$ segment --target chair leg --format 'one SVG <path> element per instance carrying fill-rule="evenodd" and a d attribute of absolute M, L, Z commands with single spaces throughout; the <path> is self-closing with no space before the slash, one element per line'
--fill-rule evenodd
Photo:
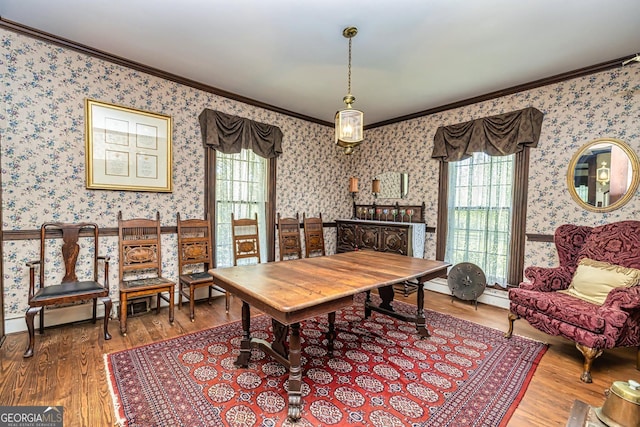
<path fill-rule="evenodd" d="M 169 320 L 171 325 L 173 325 L 174 321 L 174 294 L 175 290 L 172 286 L 169 290 Z M 159 307 L 159 303 L 158 301 L 158 305 Z"/>
<path fill-rule="evenodd" d="M 190 297 L 189 301 L 190 317 L 191 322 L 195 322 L 195 286 L 190 286 Z"/>
<path fill-rule="evenodd" d="M 183 289 L 183 284 L 184 283 L 180 282 L 178 284 L 179 289 L 178 300 L 178 307 L 180 311 L 182 307 Z"/>
<path fill-rule="evenodd" d="M 225 291 L 225 304 L 226 314 L 230 313 L 229 312 L 230 304 L 230 293 L 227 291 Z"/>
<path fill-rule="evenodd" d="M 44 334 L 44 311 L 45 313 L 44 307 L 40 307 L 39 324 L 39 332 L 41 335 Z"/>
<path fill-rule="evenodd" d="M 511 338 L 512 336 L 513 331 L 514 323 L 515 320 L 519 319 L 519 316 L 511 312 L 509 312 L 508 316 L 509 326 L 508 330 L 503 337 L 507 338 Z"/>
<path fill-rule="evenodd" d="M 111 298 L 107 296 L 108 297 L 102 297 L 101 299 L 103 303 L 105 308 L 104 311 L 105 311 L 104 316 L 104 338 L 105 340 L 109 340 L 112 338 L 108 331 L 108 325 L 110 317 L 112 306 L 112 302 Z"/>
<path fill-rule="evenodd" d="M 26 349 L 23 355 L 24 358 L 32 357 L 34 353 L 34 343 L 35 339 L 34 322 L 34 318 L 37 313 L 42 310 L 42 307 L 30 307 L 26 313 L 25 318 L 28 330 L 28 344 Z"/>
<path fill-rule="evenodd" d="M 596 349 L 592 348 L 576 343 L 576 347 L 583 355 L 585 359 L 583 365 L 583 372 L 580 378 L 580 380 L 586 383 L 592 383 L 592 379 L 590 371 L 593 361 L 603 353 L 603 349 Z"/>
<path fill-rule="evenodd" d="M 121 292 L 119 299 L 120 299 L 119 304 L 120 313 L 119 315 L 120 331 L 123 336 L 126 336 L 127 332 L 127 297 L 126 293 Z"/>
<path fill-rule="evenodd" d="M 93 305 L 92 320 L 93 324 L 95 324 L 97 319 L 97 298 L 93 298 Z"/>

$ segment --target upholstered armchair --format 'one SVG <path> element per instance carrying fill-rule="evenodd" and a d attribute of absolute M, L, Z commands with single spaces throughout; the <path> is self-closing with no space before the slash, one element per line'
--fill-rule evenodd
<path fill-rule="evenodd" d="M 640 229 L 640 221 L 623 221 L 595 227 L 563 225 L 556 230 L 554 237 L 560 265 L 554 268 L 530 267 L 525 269 L 526 280 L 517 288 L 509 289 L 510 304 L 508 339 L 512 335 L 515 319 L 524 318 L 535 328 L 550 335 L 561 336 L 575 342 L 578 349 L 584 356 L 583 372 L 580 379 L 588 384 L 592 381 L 590 372 L 593 361 L 607 349 L 640 345 L 640 285 Z M 640 370 L 640 351 L 637 356 L 636 368 Z"/>

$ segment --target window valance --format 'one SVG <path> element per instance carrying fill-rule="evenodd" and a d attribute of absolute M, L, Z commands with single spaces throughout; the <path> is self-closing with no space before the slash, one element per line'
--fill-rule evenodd
<path fill-rule="evenodd" d="M 265 158 L 273 158 L 279 156 L 282 152 L 281 144 L 283 135 L 279 127 L 256 122 L 252 120 L 208 109 L 204 109 L 200 115 L 199 119 L 204 146 L 227 154 L 238 153 L 243 149 L 249 149 L 258 155 Z"/>
<path fill-rule="evenodd" d="M 452 125 L 439 127 L 436 132 L 434 139 L 434 146 L 432 157 L 447 162 L 458 161 L 470 157 L 473 152 L 484 152 L 493 156 L 502 156 L 520 152 L 526 147 L 536 147 L 539 140 L 543 118 L 543 113 L 532 107 L 520 110 Z"/>

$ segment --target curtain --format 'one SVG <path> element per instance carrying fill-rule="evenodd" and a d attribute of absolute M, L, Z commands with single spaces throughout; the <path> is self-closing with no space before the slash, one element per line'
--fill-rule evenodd
<path fill-rule="evenodd" d="M 436 158 L 446 162 L 457 161 L 470 157 L 473 152 L 483 152 L 492 156 L 502 156 L 516 153 L 521 151 L 526 147 L 536 147 L 540 136 L 543 114 L 533 107 L 453 125 L 439 127 L 434 137 L 434 146 L 431 158 Z"/>
<path fill-rule="evenodd" d="M 481 267 L 489 284 L 496 283 L 506 287 L 507 280 L 508 264 L 510 256 L 512 201 L 512 189 L 514 156 L 489 156 L 483 153 L 474 153 L 472 157 L 461 161 L 449 164 L 449 186 L 450 191 L 448 207 L 449 217 L 447 234 L 448 238 L 445 260 L 455 265 L 461 262 L 471 262 Z"/>
<path fill-rule="evenodd" d="M 216 159 L 216 186 L 215 191 L 216 207 L 215 211 L 216 237 L 216 267 L 227 267 L 233 265 L 233 255 L 231 221 L 231 212 L 238 218 L 253 218 L 257 212 L 261 255 L 263 262 L 267 261 L 267 227 L 266 214 L 268 167 L 268 161 L 249 150 L 243 150 L 239 154 L 227 154 L 219 153 Z"/>
<path fill-rule="evenodd" d="M 199 119 L 204 146 L 228 154 L 239 153 L 243 149 L 248 149 L 260 156 L 268 159 L 278 157 L 282 152 L 281 144 L 283 135 L 279 127 L 261 123 L 248 119 L 223 113 L 205 108 L 200 115 Z"/>

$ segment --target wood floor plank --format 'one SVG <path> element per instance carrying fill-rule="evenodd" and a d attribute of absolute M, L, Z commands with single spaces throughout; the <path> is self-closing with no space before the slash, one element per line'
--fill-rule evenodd
<path fill-rule="evenodd" d="M 126 337 L 121 336 L 117 319 L 110 321 L 111 340 L 105 341 L 102 335 L 102 323 L 86 322 L 47 329 L 42 337 L 36 333 L 35 356 L 28 359 L 21 358 L 27 343 L 27 333 L 9 334 L 0 350 L 0 405 L 64 405 L 65 426 L 103 426 L 114 425 L 116 421 L 104 367 L 103 355 L 227 323 L 241 318 L 241 301 L 232 295 L 230 313 L 225 314 L 223 295 L 213 298 L 212 303 L 197 302 L 195 323 L 189 320 L 188 303 L 180 310 L 176 307 L 174 325 L 168 324 L 168 308 L 163 308 L 157 316 L 154 312 L 128 319 L 128 333 Z M 565 425 L 575 399 L 600 407 L 604 401 L 604 392 L 615 381 L 640 378 L 640 372 L 635 370 L 635 348 L 614 349 L 606 352 L 595 361 L 592 370 L 593 384 L 584 384 L 579 379 L 582 368 L 582 356 L 570 341 L 544 334 L 534 329 L 523 320 L 517 320 L 514 333 L 550 344 L 522 401 L 512 417 L 509 426 L 537 426 L 548 427 Z M 426 291 L 425 308 L 445 313 L 503 331 L 507 329 L 507 310 L 478 303 L 477 311 L 471 303 Z M 406 298 L 397 292 L 396 299 L 415 303 L 415 293 Z M 257 310 L 252 310 L 252 315 L 258 315 Z"/>

